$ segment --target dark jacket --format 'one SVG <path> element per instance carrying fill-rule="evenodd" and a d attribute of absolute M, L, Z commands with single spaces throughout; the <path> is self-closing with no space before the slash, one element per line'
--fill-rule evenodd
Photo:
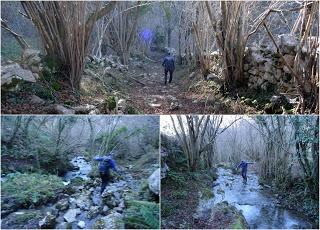
<path fill-rule="evenodd" d="M 241 162 L 238 166 L 237 168 L 241 168 L 243 172 L 246 172 L 248 167 L 248 164 L 252 164 L 254 163 L 244 162 L 246 161 L 241 161 Z"/>
<path fill-rule="evenodd" d="M 115 162 L 112 158 L 104 156 L 103 157 L 97 156 L 93 159 L 99 161 L 99 171 L 105 173 L 109 173 L 110 167 L 113 171 L 117 171 Z"/>
<path fill-rule="evenodd" d="M 165 70 L 170 71 L 172 71 L 173 72 L 175 68 L 175 64 L 174 57 L 170 55 L 169 55 L 165 57 L 163 62 L 162 65 L 163 67 L 164 65 Z"/>

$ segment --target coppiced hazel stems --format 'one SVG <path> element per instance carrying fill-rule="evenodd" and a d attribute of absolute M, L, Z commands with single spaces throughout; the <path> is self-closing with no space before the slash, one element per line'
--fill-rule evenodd
<path fill-rule="evenodd" d="M 26 12 L 28 17 L 30 18 L 38 30 L 43 43 L 46 54 L 58 58 L 64 63 L 64 67 L 72 87 L 77 92 L 79 91 L 80 87 L 81 78 L 84 66 L 84 61 L 88 51 L 88 46 L 91 34 L 96 21 L 110 12 L 116 4 L 115 0 L 108 3 L 100 9 L 101 3 L 79 2 L 68 2 L 64 1 L 58 2 L 46 2 L 24 1 L 23 0 L 22 5 Z M 90 15 L 87 10 L 90 4 L 95 4 L 96 8 Z"/>

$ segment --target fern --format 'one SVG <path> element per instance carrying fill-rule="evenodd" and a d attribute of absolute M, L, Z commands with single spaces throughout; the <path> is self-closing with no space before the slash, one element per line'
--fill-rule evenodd
<path fill-rule="evenodd" d="M 125 220 L 126 227 L 130 228 L 143 229 L 159 229 L 159 204 L 153 202 L 132 200 L 134 201 L 129 201 L 128 204 L 129 208 L 126 210 L 125 215 Z"/>

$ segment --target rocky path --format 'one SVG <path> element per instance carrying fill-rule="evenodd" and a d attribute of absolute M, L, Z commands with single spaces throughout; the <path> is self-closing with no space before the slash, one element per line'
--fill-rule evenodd
<path fill-rule="evenodd" d="M 187 67 L 183 67 L 177 66 L 177 67 L 173 75 L 173 79 L 170 84 L 164 85 L 164 71 L 159 58 L 155 61 L 147 60 L 142 64 L 140 66 L 140 70 L 132 70 L 131 75 L 135 77 L 139 81 L 129 91 L 130 102 L 142 113 L 151 114 L 176 114 L 199 113 L 203 113 L 205 108 L 205 104 L 203 100 L 199 100 L 199 95 L 193 93 L 188 91 L 188 86 L 187 82 L 189 77 Z M 169 79 L 169 73 L 168 75 L 168 81 Z"/>

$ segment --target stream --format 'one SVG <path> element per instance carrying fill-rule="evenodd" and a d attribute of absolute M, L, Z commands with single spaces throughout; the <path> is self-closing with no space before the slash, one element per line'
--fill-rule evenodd
<path fill-rule="evenodd" d="M 49 202 L 37 207 L 31 207 L 27 209 L 19 209 L 7 215 L 0 223 L 4 223 L 4 228 L 21 228 L 22 226 L 30 229 L 36 228 L 40 226 L 40 221 L 46 228 L 65 229 L 69 228 L 76 229 L 83 228 L 87 229 L 98 228 L 106 228 L 108 229 L 123 228 L 123 213 L 125 210 L 125 198 L 129 197 L 132 199 L 146 199 L 140 193 L 141 181 L 134 178 L 128 170 L 126 166 L 123 167 L 119 166 L 118 169 L 120 173 L 119 177 L 108 184 L 103 194 L 100 194 L 100 183 L 99 178 L 91 178 L 88 176 L 92 169 L 91 162 L 86 160 L 84 156 L 77 156 L 70 161 L 73 166 L 72 170 L 67 172 L 63 177 L 63 182 L 67 189 L 73 189 L 71 193 L 66 192 L 59 194 L 59 199 L 53 203 Z M 37 211 L 42 213 L 41 219 L 36 217 L 23 223 L 18 222 L 21 218 L 20 216 L 30 216 Z M 86 183 L 70 185 L 70 182 L 77 177 L 84 179 Z M 145 195 L 149 194 L 147 191 Z"/>
<path fill-rule="evenodd" d="M 273 194 L 270 193 L 270 189 L 267 189 L 260 185 L 258 181 L 258 176 L 252 173 L 248 173 L 248 179 L 245 185 L 240 174 L 234 175 L 230 169 L 218 168 L 217 175 L 218 173 L 218 179 L 214 182 L 213 187 L 214 198 L 204 201 L 205 200 L 200 201 L 199 207 L 204 208 L 209 208 L 222 201 L 226 201 L 230 204 L 234 205 L 237 209 L 241 210 L 250 227 L 251 228 L 268 229 L 272 228 L 281 229 L 312 228 L 312 226 L 306 219 L 304 216 L 291 210 L 286 209 L 280 206 Z"/>
<path fill-rule="evenodd" d="M 75 168 L 71 171 L 69 171 L 65 174 L 63 178 L 64 180 L 67 184 L 71 182 L 69 181 L 74 178 L 79 177 L 85 180 L 89 179 L 88 178 L 88 175 L 90 172 L 92 168 L 90 162 L 86 161 L 86 159 L 82 156 L 76 156 L 78 157 L 74 157 L 70 162 L 73 166 Z"/>

